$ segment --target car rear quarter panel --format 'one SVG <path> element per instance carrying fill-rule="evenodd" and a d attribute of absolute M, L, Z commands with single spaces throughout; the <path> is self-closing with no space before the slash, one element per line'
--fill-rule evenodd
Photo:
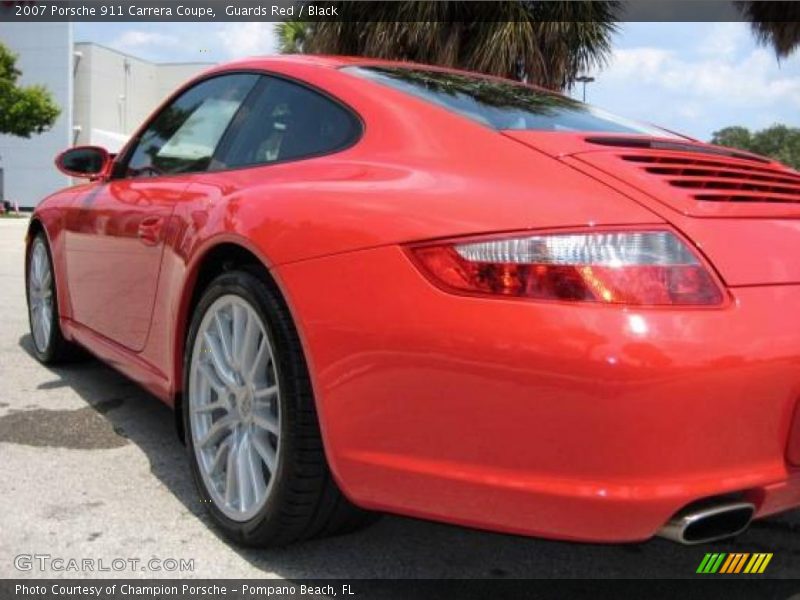
<path fill-rule="evenodd" d="M 390 246 L 280 266 L 274 272 L 283 286 L 291 291 L 294 310 L 304 337 L 330 461 L 342 488 L 356 501 L 370 507 L 520 533 L 609 541 L 647 539 L 684 505 L 707 496 L 766 487 L 788 479 L 785 454 L 792 413 L 800 391 L 800 365 L 796 349 L 800 324 L 772 308 L 794 298 L 796 286 L 738 290 L 733 302 L 721 309 L 641 309 L 454 296 L 435 288 L 418 271 L 401 248 Z M 780 501 L 756 494 L 760 512 L 797 502 L 797 485 Z"/>

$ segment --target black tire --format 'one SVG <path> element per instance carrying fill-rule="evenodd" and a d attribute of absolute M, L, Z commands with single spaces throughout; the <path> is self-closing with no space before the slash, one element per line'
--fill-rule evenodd
<path fill-rule="evenodd" d="M 214 522 L 233 540 L 243 545 L 255 547 L 277 547 L 312 538 L 351 532 L 373 521 L 375 516 L 351 504 L 343 495 L 334 482 L 325 458 L 315 404 L 303 351 L 289 312 L 278 292 L 258 276 L 245 271 L 230 271 L 215 278 L 204 292 L 193 314 L 185 346 L 184 372 L 183 422 L 190 465 L 198 491 Z M 266 503 L 254 517 L 244 522 L 232 520 L 216 505 L 203 479 L 194 449 L 194 441 L 190 419 L 190 368 L 196 339 L 204 315 L 216 300 L 226 295 L 236 295 L 251 305 L 263 323 L 275 356 L 276 371 L 280 389 L 280 455 Z"/>
<path fill-rule="evenodd" d="M 85 354 L 80 348 L 65 339 L 60 326 L 59 313 L 59 307 L 52 256 L 46 236 L 43 232 L 39 232 L 34 238 L 30 245 L 26 254 L 25 271 L 25 285 L 32 349 L 35 356 L 41 363 L 51 365 L 84 359 Z M 50 292 L 52 300 L 52 322 L 49 335 L 42 347 L 38 344 L 34 333 L 33 312 L 31 308 L 31 290 L 30 286 L 31 264 L 35 249 L 40 243 L 46 252 L 47 264 L 50 271 Z"/>

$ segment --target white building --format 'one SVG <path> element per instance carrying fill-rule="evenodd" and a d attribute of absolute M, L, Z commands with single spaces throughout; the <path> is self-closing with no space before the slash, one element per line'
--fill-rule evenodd
<path fill-rule="evenodd" d="M 74 142 L 79 145 L 87 144 L 102 145 L 115 152 L 164 99 L 180 85 L 211 65 L 210 63 L 152 63 L 93 43 L 79 42 L 74 45 L 73 61 L 74 77 L 74 99 L 73 120 Z"/>
<path fill-rule="evenodd" d="M 73 42 L 72 24 L 67 23 L 0 23 L 0 41 L 18 55 L 17 67 L 22 71 L 21 84 L 42 84 L 49 90 L 62 110 L 57 122 L 48 132 L 26 139 L 0 135 L 0 199 L 18 202 L 21 207 L 33 207 L 45 196 L 71 183 L 69 178 L 59 173 L 52 162 L 57 154 L 70 146 L 88 144 L 104 146 L 111 152 L 117 152 L 133 132 L 162 101 L 182 83 L 209 67 L 212 63 L 154 63 L 89 42 Z"/>
<path fill-rule="evenodd" d="M 47 87 L 62 110 L 56 124 L 48 132 L 25 139 L 8 136 L 0 136 L 0 198 L 18 202 L 22 206 L 33 206 L 42 198 L 58 188 L 69 184 L 69 179 L 58 172 L 52 163 L 56 155 L 72 143 L 71 131 L 73 123 L 72 28 L 62 23 L 13 24 L 2 21 L 0 25 L 0 41 L 18 55 L 17 67 L 23 72 L 21 82 L 26 85 L 41 84 Z"/>

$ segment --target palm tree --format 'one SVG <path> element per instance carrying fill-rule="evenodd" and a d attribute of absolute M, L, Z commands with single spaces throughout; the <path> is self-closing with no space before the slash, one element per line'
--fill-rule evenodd
<path fill-rule="evenodd" d="M 760 43 L 773 47 L 779 59 L 787 57 L 800 46 L 800 3 L 792 2 L 745 1 L 736 2 L 737 7 L 746 19 L 750 21 L 753 31 Z"/>
<path fill-rule="evenodd" d="M 339 5 L 341 20 L 298 24 L 279 24 L 281 49 L 311 53 L 353 55 L 412 61 L 473 70 L 499 76 L 519 79 L 553 89 L 563 89 L 570 86 L 578 73 L 606 64 L 611 50 L 611 38 L 618 28 L 615 21 L 620 9 L 620 1 L 553 1 L 507 0 L 489 3 L 446 0 L 438 2 L 399 1 L 393 2 L 346 2 Z M 297 26 L 302 30 L 302 46 L 290 42 Z"/>
<path fill-rule="evenodd" d="M 299 21 L 290 21 L 279 24 L 276 29 L 278 40 L 279 51 L 284 54 L 297 53 L 302 53 L 310 24 Z"/>

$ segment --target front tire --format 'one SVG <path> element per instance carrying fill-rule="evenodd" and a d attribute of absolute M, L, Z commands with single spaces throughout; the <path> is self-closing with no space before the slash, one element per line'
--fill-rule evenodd
<path fill-rule="evenodd" d="M 191 467 L 198 490 L 214 521 L 236 542 L 256 547 L 279 546 L 306 539 L 352 530 L 369 521 L 370 515 L 349 503 L 335 485 L 325 459 L 311 386 L 300 342 L 288 311 L 277 291 L 250 272 L 235 271 L 218 276 L 205 291 L 194 312 L 186 344 L 183 415 Z"/>
<path fill-rule="evenodd" d="M 58 302 L 52 258 L 46 236 L 40 231 L 34 238 L 27 253 L 26 268 L 26 296 L 28 307 L 30 329 L 34 354 L 38 360 L 44 364 L 56 364 L 80 357 L 78 348 L 66 341 L 60 328 Z"/>

